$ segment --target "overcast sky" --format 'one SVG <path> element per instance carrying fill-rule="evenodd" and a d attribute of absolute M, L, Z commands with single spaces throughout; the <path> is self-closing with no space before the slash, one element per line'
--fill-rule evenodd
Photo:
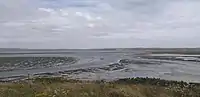
<path fill-rule="evenodd" d="M 0 0 L 0 48 L 75 48 L 112 48 L 149 47 L 200 47 L 200 0 Z"/>

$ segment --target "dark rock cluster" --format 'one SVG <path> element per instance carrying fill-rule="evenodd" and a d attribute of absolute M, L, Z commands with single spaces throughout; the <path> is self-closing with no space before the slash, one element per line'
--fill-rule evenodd
<path fill-rule="evenodd" d="M 1 57 L 0 60 L 0 71 L 5 71 L 17 69 L 31 69 L 35 68 L 52 67 L 62 65 L 67 65 L 72 64 L 78 61 L 76 58 L 72 57 Z"/>

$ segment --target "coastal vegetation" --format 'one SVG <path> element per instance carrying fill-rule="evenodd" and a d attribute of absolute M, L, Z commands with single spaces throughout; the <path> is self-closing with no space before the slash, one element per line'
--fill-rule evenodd
<path fill-rule="evenodd" d="M 196 83 L 190 83 L 175 81 L 170 81 L 154 78 L 131 78 L 121 79 L 113 81 L 106 81 L 102 80 L 94 81 L 84 81 L 71 79 L 67 79 L 60 77 L 51 78 L 47 77 L 46 78 L 42 77 L 44 78 L 36 78 L 23 81 L 12 82 L 2 83 L 0 85 L 0 97 L 200 97 L 200 84 Z"/>

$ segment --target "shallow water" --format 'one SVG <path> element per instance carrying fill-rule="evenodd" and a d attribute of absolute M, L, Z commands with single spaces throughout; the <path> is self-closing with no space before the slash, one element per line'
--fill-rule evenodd
<path fill-rule="evenodd" d="M 12 52 L 8 54 L 4 53 L 0 54 L 0 81 L 10 81 L 24 79 L 29 75 L 33 77 L 36 76 L 63 76 L 65 77 L 86 80 L 98 80 L 102 79 L 111 80 L 123 78 L 138 77 L 155 77 L 170 80 L 181 80 L 189 82 L 200 82 L 200 60 L 199 55 L 173 54 L 150 54 L 145 51 L 147 50 L 66 50 L 58 53 L 54 52 L 41 52 L 37 53 L 37 51 L 32 52 L 30 51 L 22 52 L 24 51 L 16 52 Z"/>

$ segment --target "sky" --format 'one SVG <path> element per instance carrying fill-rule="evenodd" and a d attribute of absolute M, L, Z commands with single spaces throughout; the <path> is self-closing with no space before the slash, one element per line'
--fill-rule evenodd
<path fill-rule="evenodd" d="M 200 47 L 200 0 L 0 0 L 0 48 L 44 48 L 51 49 L 96 48 L 123 48 L 146 47 L 159 47 L 163 48 L 170 47 L 168 48 L 179 47 Z"/>

